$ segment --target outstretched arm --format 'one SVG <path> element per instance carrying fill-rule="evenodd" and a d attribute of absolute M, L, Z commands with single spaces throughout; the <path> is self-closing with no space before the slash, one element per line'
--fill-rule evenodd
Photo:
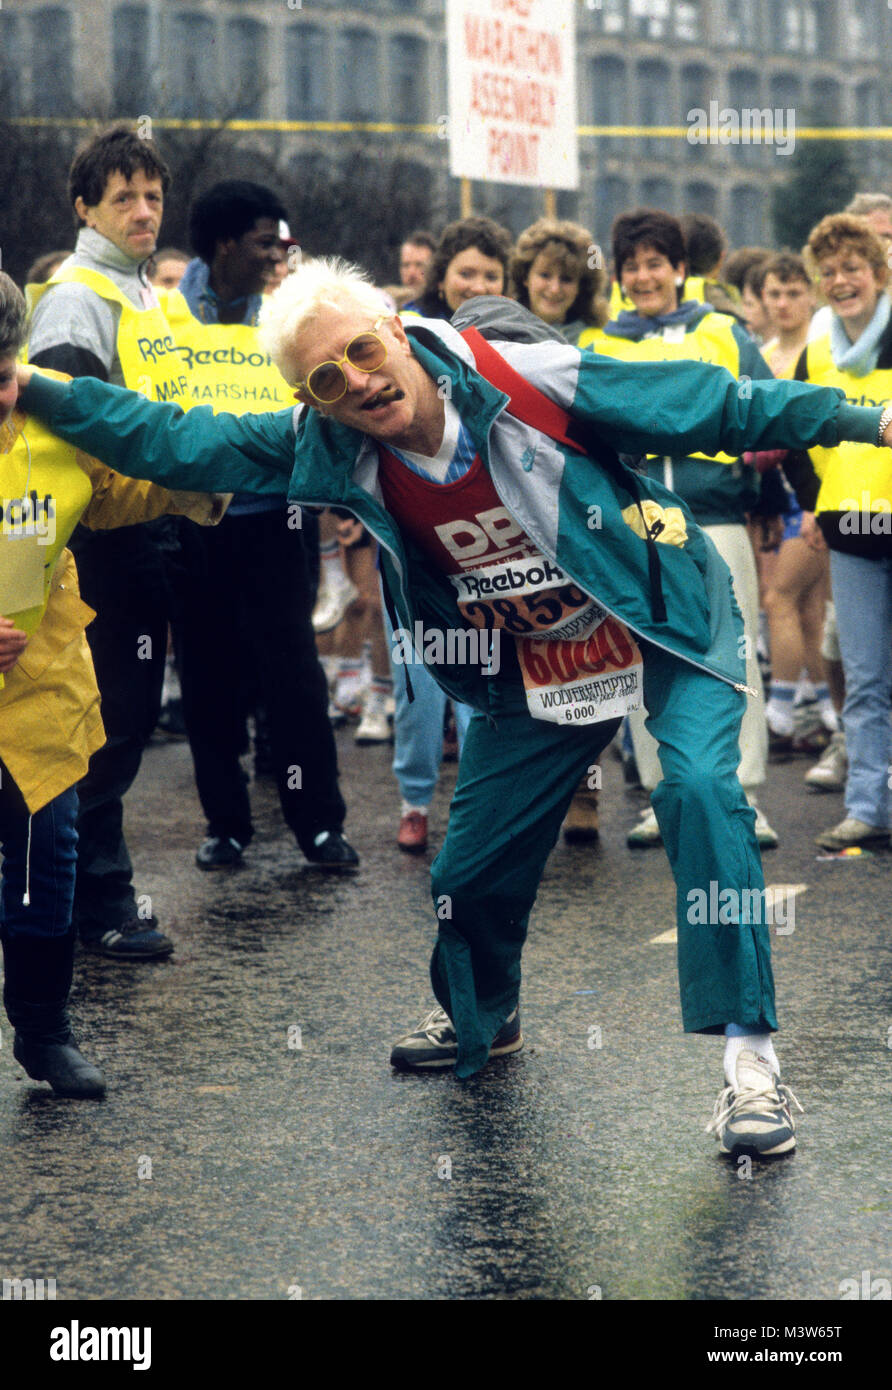
<path fill-rule="evenodd" d="M 258 415 L 215 415 L 210 407 L 197 407 L 184 414 L 178 406 L 147 401 L 137 393 L 86 377 L 65 383 L 44 376 L 28 367 L 19 366 L 20 405 L 56 434 L 125 475 L 150 480 L 172 489 L 209 492 L 243 491 L 281 496 L 286 492 L 294 461 L 294 436 L 291 410 Z"/>
<path fill-rule="evenodd" d="M 829 448 L 845 440 L 876 444 L 882 409 L 849 406 L 842 391 L 785 380 L 757 380 L 745 375 L 738 380 L 721 367 L 695 361 L 627 363 L 582 352 L 573 411 L 608 429 L 619 452 L 678 455 L 724 452 L 737 457 L 747 450 L 805 447 L 818 444 Z M 884 444 L 892 444 L 891 427 L 884 432 Z"/>
<path fill-rule="evenodd" d="M 699 452 L 711 457 L 720 451 L 736 457 L 748 450 L 833 446 L 845 440 L 875 444 L 882 409 L 849 405 L 842 391 L 789 380 L 755 380 L 755 369 L 737 379 L 722 367 L 694 360 L 628 362 L 597 353 L 548 343 L 527 344 L 499 343 L 499 350 L 514 368 L 565 409 L 595 424 L 617 451 L 623 454 L 663 454 L 678 458 Z M 883 443 L 892 445 L 892 428 L 886 430 Z"/>

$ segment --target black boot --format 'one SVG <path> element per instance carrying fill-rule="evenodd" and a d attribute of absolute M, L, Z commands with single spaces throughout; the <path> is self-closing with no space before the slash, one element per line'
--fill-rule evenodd
<path fill-rule="evenodd" d="M 105 1094 L 105 1083 L 101 1072 L 80 1053 L 70 1027 L 67 1005 L 71 982 L 75 936 L 70 930 L 65 937 L 54 938 L 2 933 L 4 965 L 4 1003 L 8 1017 L 15 1030 L 13 1055 L 32 1079 L 48 1081 L 56 1094 L 75 1098 L 99 1098 Z"/>

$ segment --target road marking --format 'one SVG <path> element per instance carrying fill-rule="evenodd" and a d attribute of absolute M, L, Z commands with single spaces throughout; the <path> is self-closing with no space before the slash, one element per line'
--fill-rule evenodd
<path fill-rule="evenodd" d="M 784 904 L 807 890 L 808 885 L 803 883 L 795 884 L 785 884 L 779 883 L 766 885 L 765 894 L 765 900 L 766 908 L 771 908 L 773 916 L 775 906 Z M 650 938 L 649 944 L 677 944 L 677 929 L 674 927 Z"/>

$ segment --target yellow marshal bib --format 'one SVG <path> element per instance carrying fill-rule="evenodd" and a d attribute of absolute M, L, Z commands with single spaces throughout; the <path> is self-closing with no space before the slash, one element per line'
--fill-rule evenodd
<path fill-rule="evenodd" d="M 892 510 L 892 454 L 888 449 L 865 443 L 845 442 L 833 448 L 813 447 L 807 450 L 822 484 L 815 509 L 817 515 L 826 511 L 885 512 Z M 829 334 L 807 345 L 807 380 L 812 383 L 842 389 L 849 404 L 883 407 L 892 399 L 892 369 L 876 370 L 863 376 L 855 376 L 837 369 L 833 361 Z"/>
<path fill-rule="evenodd" d="M 183 296 L 177 291 L 171 291 L 163 299 L 166 314 L 188 382 L 189 404 L 211 405 L 214 411 L 241 414 L 281 410 L 295 405 L 293 392 L 261 345 L 256 327 L 248 324 L 205 324 L 195 318 Z"/>
<path fill-rule="evenodd" d="M 46 285 L 28 285 L 27 290 L 29 308 L 33 308 L 47 290 L 54 285 L 65 283 L 80 283 L 91 289 L 100 297 L 119 306 L 121 310 L 116 346 L 126 386 L 152 400 L 177 402 L 185 407 L 187 403 L 187 379 L 167 319 L 159 303 L 142 309 L 137 309 L 110 278 L 84 266 L 58 271 Z"/>

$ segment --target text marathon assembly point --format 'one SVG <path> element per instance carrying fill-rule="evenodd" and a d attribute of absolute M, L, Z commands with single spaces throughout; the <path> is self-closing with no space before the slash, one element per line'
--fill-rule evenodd
<path fill-rule="evenodd" d="M 573 0 L 447 0 L 448 85 L 449 97 L 450 173 L 459 178 L 565 189 L 578 188 L 575 63 L 575 17 Z"/>

